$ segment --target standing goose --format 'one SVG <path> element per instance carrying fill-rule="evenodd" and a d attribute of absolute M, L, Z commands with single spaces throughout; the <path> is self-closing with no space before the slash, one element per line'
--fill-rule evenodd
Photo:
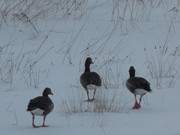
<path fill-rule="evenodd" d="M 134 94 L 135 99 L 135 103 L 133 109 L 137 109 L 141 108 L 141 102 L 142 98 L 147 92 L 151 92 L 152 91 L 150 87 L 150 83 L 145 79 L 141 77 L 135 77 L 135 69 L 132 65 L 129 69 L 129 76 L 130 76 L 128 80 L 126 81 L 126 85 L 130 92 Z M 136 96 L 139 95 L 140 95 L 139 101 L 138 103 Z"/>
<path fill-rule="evenodd" d="M 36 126 L 34 123 L 35 115 L 38 116 L 43 116 L 43 122 L 42 127 L 48 127 L 45 124 L 45 120 L 47 115 L 53 110 L 54 106 L 53 102 L 52 101 L 49 97 L 48 95 L 53 95 L 53 94 L 50 88 L 45 88 L 42 94 L 42 96 L 39 96 L 34 98 L 30 100 L 27 108 L 27 111 L 30 111 L 32 115 L 32 125 L 35 129 L 35 127 L 39 127 L 41 126 Z"/>
<path fill-rule="evenodd" d="M 93 62 L 91 58 L 89 57 L 88 56 L 85 62 L 85 70 L 83 74 L 81 74 L 80 78 L 80 82 L 84 89 L 86 90 L 88 99 L 87 101 L 93 101 L 94 99 L 97 87 L 100 87 L 101 85 L 101 79 L 99 75 L 95 72 L 91 72 L 90 69 L 90 65 L 94 63 Z M 93 95 L 93 96 L 90 100 L 89 94 L 89 90 L 94 90 Z"/>

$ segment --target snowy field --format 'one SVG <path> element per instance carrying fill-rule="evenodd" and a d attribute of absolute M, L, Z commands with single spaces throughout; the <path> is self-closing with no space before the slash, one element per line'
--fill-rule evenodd
<path fill-rule="evenodd" d="M 84 134 L 89 135 L 117 135 L 121 134 L 126 135 L 180 135 L 180 109 L 179 104 L 180 100 L 179 96 L 180 78 L 179 70 L 180 62 L 180 0 L 81 0 L 44 0 L 37 2 L 34 0 L 14 0 L 14 2 L 3 0 L 0 3 L 0 78 L 0 130 L 2 135 L 29 135 L 33 134 L 44 135 L 54 134 L 69 135 L 73 134 L 78 135 Z M 48 115 L 46 123 L 50 126 L 46 128 L 33 128 L 31 124 L 32 120 L 31 114 L 26 111 L 29 100 L 40 95 L 45 87 L 50 87 L 55 95 L 51 97 L 55 105 L 53 112 Z M 103 82 L 103 86 L 98 90 L 95 101 L 89 103 L 84 101 L 87 97 L 80 83 L 79 78 L 84 69 L 84 62 L 87 56 L 91 56 L 95 63 L 91 67 L 92 70 L 97 72 L 101 75 Z M 126 88 L 125 83 L 129 76 L 128 71 L 132 65 L 136 68 L 137 76 L 142 76 L 151 82 L 152 92 L 143 97 L 142 108 L 138 110 L 131 109 L 134 103 L 134 97 Z M 36 123 L 41 125 L 42 117 L 37 117 Z"/>

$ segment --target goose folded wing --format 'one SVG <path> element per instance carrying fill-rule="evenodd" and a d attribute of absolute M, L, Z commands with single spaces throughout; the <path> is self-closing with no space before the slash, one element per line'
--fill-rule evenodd
<path fill-rule="evenodd" d="M 94 84 L 98 86 L 101 86 L 101 79 L 99 75 L 95 72 L 91 72 L 91 74 L 89 76 L 89 80 L 91 84 Z"/>
<path fill-rule="evenodd" d="M 28 105 L 28 109 L 33 110 L 38 108 L 44 110 L 46 110 L 48 106 L 46 99 L 46 98 L 41 97 L 37 97 L 35 98 L 30 100 L 29 104 Z"/>
<path fill-rule="evenodd" d="M 139 77 L 135 77 L 133 80 L 134 85 L 138 88 L 143 89 L 149 89 L 150 85 L 150 84 L 146 79 Z"/>

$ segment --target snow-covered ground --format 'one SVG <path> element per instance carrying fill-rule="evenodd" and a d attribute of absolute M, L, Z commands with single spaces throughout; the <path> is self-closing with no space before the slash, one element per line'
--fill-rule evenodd
<path fill-rule="evenodd" d="M 126 106 L 122 112 L 118 113 L 86 113 L 68 114 L 60 113 L 59 99 L 61 94 L 61 90 L 56 90 L 56 95 L 52 98 L 55 103 L 55 110 L 48 116 L 47 120 L 48 128 L 43 128 L 33 129 L 31 126 L 31 115 L 26 112 L 26 107 L 28 99 L 36 95 L 40 92 L 30 91 L 1 92 L 1 104 L 0 102 L 1 110 L 1 120 L 0 125 L 1 129 L 1 133 L 9 135 L 10 134 L 47 134 L 84 134 L 88 134 L 102 135 L 106 134 L 115 135 L 120 133 L 127 134 L 145 134 L 150 135 L 154 134 L 156 135 L 160 134 L 169 135 L 180 135 L 179 123 L 179 116 L 180 110 L 178 105 L 179 101 L 179 95 L 180 93 L 177 87 L 177 89 L 158 90 L 152 93 L 152 94 L 145 98 L 142 109 L 138 110 L 131 110 L 132 104 L 130 103 Z M 39 121 L 35 121 L 41 125 L 42 119 L 38 118 Z M 126 96 L 126 98 L 132 98 L 130 97 Z"/>
<path fill-rule="evenodd" d="M 180 37 L 180 17 L 179 8 L 176 0 L 168 1 L 168 0 L 156 2 L 151 0 L 152 5 L 146 0 L 134 0 L 135 4 L 129 2 L 126 10 L 126 0 L 104 0 L 100 1 L 96 0 L 89 0 L 85 8 L 80 11 L 83 12 L 82 17 L 68 15 L 64 17 L 56 15 L 32 21 L 34 26 L 30 23 L 24 23 L 18 20 L 8 19 L 6 23 L 1 23 L 0 34 L 1 43 L 0 46 L 0 114 L 0 130 L 1 134 L 6 135 L 15 134 L 19 135 L 24 134 L 37 134 L 42 135 L 57 134 L 70 135 L 74 134 L 99 135 L 115 135 L 119 134 L 130 135 L 135 134 L 144 135 L 180 135 L 180 117 L 179 119 L 180 109 L 179 104 L 180 100 L 179 96 L 180 94 L 179 87 L 180 77 L 178 68 L 180 65 Z M 91 56 L 95 63 L 91 68 L 100 74 L 103 80 L 103 86 L 98 94 L 105 93 L 107 99 L 116 94 L 116 102 L 112 102 L 117 106 L 121 108 L 118 111 L 104 112 L 99 113 L 95 112 L 87 112 L 79 110 L 75 113 L 65 113 L 62 108 L 67 106 L 62 102 L 66 101 L 70 104 L 74 102 L 81 104 L 85 108 L 94 104 L 85 102 L 86 94 L 79 82 L 79 77 L 84 69 L 84 61 L 87 56 Z M 48 128 L 32 128 L 31 123 L 31 114 L 26 111 L 27 105 L 30 99 L 41 94 L 45 87 L 51 87 L 55 95 L 51 97 L 55 105 L 55 109 L 47 118 Z M 142 108 L 139 110 L 131 110 L 134 101 L 133 96 L 127 89 L 124 84 L 128 76 L 128 69 L 131 65 L 135 66 L 137 71 L 137 75 L 145 77 L 150 81 L 153 92 L 146 95 L 143 100 Z M 41 117 L 37 117 L 36 123 L 41 124 L 42 120 Z"/>

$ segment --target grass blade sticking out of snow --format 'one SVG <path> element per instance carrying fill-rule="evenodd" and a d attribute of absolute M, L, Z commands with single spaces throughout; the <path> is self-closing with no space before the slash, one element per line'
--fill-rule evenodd
<path fill-rule="evenodd" d="M 92 102 L 86 102 L 85 100 L 86 96 L 83 96 L 83 90 L 81 95 L 81 91 L 77 92 L 79 94 L 72 94 L 74 95 L 70 97 L 62 100 L 60 107 L 60 111 L 63 113 L 67 113 L 72 114 L 76 113 L 93 112 L 99 113 L 110 112 L 112 113 L 123 112 L 124 105 L 123 104 L 121 101 L 121 92 L 117 91 L 116 92 L 112 91 L 104 90 L 100 89 L 99 91 L 98 89 L 95 98 L 96 99 Z"/>

